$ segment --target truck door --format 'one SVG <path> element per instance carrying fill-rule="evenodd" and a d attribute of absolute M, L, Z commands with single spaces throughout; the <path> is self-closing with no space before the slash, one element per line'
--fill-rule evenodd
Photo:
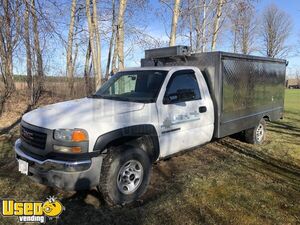
<path fill-rule="evenodd" d="M 212 102 L 204 79 L 200 71 L 196 71 L 192 69 L 186 70 L 179 70 L 168 76 L 169 80 L 163 85 L 161 92 L 157 101 L 160 131 L 160 156 L 164 157 L 195 146 L 203 144 L 212 140 L 214 116 Z"/>

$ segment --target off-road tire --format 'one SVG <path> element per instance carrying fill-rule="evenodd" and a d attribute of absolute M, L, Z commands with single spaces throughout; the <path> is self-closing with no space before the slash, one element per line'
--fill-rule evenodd
<path fill-rule="evenodd" d="M 253 128 L 246 130 L 245 131 L 245 140 L 247 143 L 260 145 L 261 144 L 263 143 L 266 138 L 266 121 L 262 118 L 259 123 L 258 125 Z"/>
<path fill-rule="evenodd" d="M 98 189 L 101 193 L 106 203 L 111 206 L 122 205 L 128 204 L 135 201 L 145 193 L 150 180 L 151 173 L 152 167 L 151 162 L 149 157 L 145 151 L 139 148 L 127 145 L 126 145 L 115 148 L 111 148 L 103 160 L 99 184 Z M 143 174 L 141 182 L 137 189 L 131 194 L 125 194 L 120 191 L 118 187 L 117 181 L 120 169 L 130 160 L 134 160 L 139 162 L 142 166 Z"/>

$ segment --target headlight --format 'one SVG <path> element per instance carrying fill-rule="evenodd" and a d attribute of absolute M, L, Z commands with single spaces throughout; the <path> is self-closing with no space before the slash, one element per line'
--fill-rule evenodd
<path fill-rule="evenodd" d="M 86 131 L 82 129 L 59 129 L 54 131 L 54 139 L 57 140 L 73 142 L 77 142 L 88 141 L 88 135 Z"/>

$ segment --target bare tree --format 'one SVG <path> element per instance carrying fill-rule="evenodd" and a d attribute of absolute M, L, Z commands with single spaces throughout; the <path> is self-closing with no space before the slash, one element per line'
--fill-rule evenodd
<path fill-rule="evenodd" d="M 224 4 L 224 0 L 218 0 L 217 4 L 217 8 L 214 20 L 213 29 L 211 45 L 211 51 L 214 51 L 216 47 L 217 38 L 220 28 L 220 22 L 222 14 L 222 9 Z"/>
<path fill-rule="evenodd" d="M 97 67 L 97 72 L 98 70 L 97 76 L 95 73 L 95 86 L 96 90 L 100 88 L 102 84 L 102 80 L 101 61 L 101 45 L 100 41 L 101 41 L 100 37 L 100 33 L 99 29 L 97 11 L 97 4 L 96 0 L 92 0 L 93 4 L 93 12 L 92 17 L 93 23 L 92 23 L 94 27 L 94 31 L 96 39 L 96 47 L 97 61 L 97 65 L 93 65 Z"/>
<path fill-rule="evenodd" d="M 207 1 L 205 0 L 203 0 L 203 9 L 202 24 L 201 29 L 202 27 L 202 37 L 201 35 L 202 39 L 202 45 L 201 49 L 203 53 L 204 52 L 206 51 L 207 37 L 205 36 L 207 36 L 206 32 L 207 28 L 207 13 L 208 7 L 210 7 L 212 3 L 212 0 L 210 0 L 207 4 Z"/>
<path fill-rule="evenodd" d="M 19 40 L 21 26 L 20 25 L 20 10 L 21 4 L 19 0 L 12 1 L 6 0 L 1 0 L 0 9 L 0 57 L 1 61 L 0 65 L 1 72 L 3 79 L 5 87 L 4 95 L 0 98 L 0 116 L 3 111 L 3 107 L 6 100 L 11 95 L 15 88 L 13 77 L 13 53 L 17 44 Z"/>
<path fill-rule="evenodd" d="M 254 49 L 252 49 L 255 32 L 255 25 L 253 22 L 253 11 L 249 10 L 244 12 L 246 12 L 246 13 L 242 20 L 240 33 L 241 47 L 241 52 L 244 54 L 248 54 Z"/>
<path fill-rule="evenodd" d="M 171 31 L 170 35 L 169 46 L 174 46 L 176 43 L 176 37 L 177 25 L 180 12 L 180 0 L 174 0 L 173 14 L 172 18 Z"/>
<path fill-rule="evenodd" d="M 88 45 L 86 52 L 85 63 L 84 72 L 85 84 L 85 88 L 86 94 L 87 96 L 91 94 L 92 90 L 92 87 L 90 83 L 92 82 L 90 82 L 90 78 L 91 66 L 92 66 L 90 58 L 91 58 L 91 47 L 90 42 L 89 40 Z"/>
<path fill-rule="evenodd" d="M 33 102 L 33 86 L 32 67 L 32 56 L 30 34 L 30 24 L 31 4 L 26 0 L 25 0 L 25 4 L 24 23 L 24 39 L 26 51 L 26 58 L 27 76 L 27 84 L 29 91 L 30 89 L 31 102 Z"/>
<path fill-rule="evenodd" d="M 231 28 L 233 36 L 233 52 L 241 52 L 244 54 L 249 54 L 253 50 L 254 38 L 256 34 L 256 27 L 253 2 L 250 0 L 239 0 L 234 2 L 232 6 L 233 8 L 229 14 L 229 18 L 231 23 Z"/>
<path fill-rule="evenodd" d="M 288 38 L 291 33 L 292 27 L 292 22 L 290 16 L 283 11 L 279 9 L 276 5 L 270 5 L 263 11 L 262 22 L 262 26 L 261 31 L 263 50 L 265 54 L 269 57 L 280 57 L 287 54 L 288 48 L 286 42 Z"/>
<path fill-rule="evenodd" d="M 183 37 L 188 37 L 188 40 L 193 50 L 204 52 L 207 51 L 207 45 L 210 40 L 215 49 L 221 29 L 224 24 L 225 20 L 230 14 L 229 6 L 233 4 L 236 0 L 231 2 L 223 0 L 190 0 L 188 1 L 183 1 L 181 7 L 181 19 L 179 22 L 179 34 Z M 185 34 L 188 33 L 188 35 Z"/>
<path fill-rule="evenodd" d="M 86 0 L 86 12 L 88 23 L 89 37 L 89 41 L 91 49 L 92 58 L 93 64 L 93 68 L 95 79 L 95 88 L 98 89 L 101 85 L 102 80 L 101 65 L 101 55 L 100 36 L 98 26 L 97 7 L 96 0 L 92 0 L 93 8 L 91 14 L 91 7 L 90 0 Z"/>
<path fill-rule="evenodd" d="M 209 19 L 213 10 L 212 11 L 212 6 L 213 0 L 208 0 L 210 1 L 204 0 L 198 0 L 198 2 L 196 6 L 195 5 L 194 15 L 195 21 L 196 41 L 196 50 L 198 51 L 205 52 L 208 38 L 208 26 L 210 25 L 208 22 Z"/>
<path fill-rule="evenodd" d="M 124 17 L 127 4 L 127 0 L 120 0 L 119 10 L 118 17 L 117 31 L 116 46 L 118 54 L 118 68 L 119 70 L 124 68 Z"/>
<path fill-rule="evenodd" d="M 114 49 L 113 54 L 112 61 L 111 72 L 113 75 L 116 71 L 117 73 L 117 67 L 118 51 L 118 44 L 117 40 L 118 36 L 118 31 L 117 32 L 115 39 Z M 118 28 L 116 29 L 118 30 Z"/>
<path fill-rule="evenodd" d="M 36 75 L 37 82 L 36 87 L 34 91 L 34 95 L 33 104 L 35 104 L 39 98 L 43 89 L 44 77 L 43 62 L 41 49 L 40 44 L 39 32 L 38 27 L 38 18 L 36 14 L 36 11 L 35 0 L 31 0 L 31 5 L 30 10 L 31 8 L 31 13 L 33 20 L 33 24 L 34 42 L 34 46 L 36 58 L 37 70 L 37 77 Z"/>
<path fill-rule="evenodd" d="M 71 12 L 69 29 L 67 47 L 67 54 L 66 65 L 67 69 L 66 74 L 68 79 L 69 87 L 71 95 L 73 95 L 74 87 L 74 78 L 73 80 L 74 72 L 74 65 L 75 61 L 73 64 L 73 49 L 74 31 L 75 22 L 76 12 L 76 0 L 72 0 L 71 8 Z"/>
<path fill-rule="evenodd" d="M 109 75 L 110 64 L 111 62 L 111 58 L 113 47 L 114 42 L 116 34 L 116 26 L 115 21 L 116 17 L 115 8 L 115 0 L 112 0 L 112 30 L 109 45 L 108 55 L 107 60 L 106 70 L 105 74 L 105 78 L 108 79 Z"/>

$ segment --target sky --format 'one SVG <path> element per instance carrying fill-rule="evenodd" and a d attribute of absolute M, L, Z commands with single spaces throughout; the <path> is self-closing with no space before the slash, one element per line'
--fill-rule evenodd
<path fill-rule="evenodd" d="M 296 70 L 300 70 L 300 0 L 258 0 L 256 8 L 258 16 L 264 9 L 264 8 L 270 4 L 275 4 L 279 8 L 289 14 L 293 22 L 293 30 L 290 37 L 287 42 L 288 45 L 291 45 L 293 50 L 287 60 L 289 61 L 289 65 L 287 69 L 287 74 L 290 76 L 294 74 Z M 142 19 L 140 14 L 136 15 L 131 15 L 137 17 L 136 19 L 142 21 L 140 26 L 143 26 L 144 32 L 155 38 L 162 40 L 167 44 L 168 40 L 169 26 L 164 23 L 162 18 L 161 18 L 155 14 L 155 10 L 161 9 L 161 5 L 158 0 L 150 0 L 149 4 L 151 12 L 147 13 L 147 12 L 142 13 Z M 46 74 L 51 75 L 58 75 L 65 76 L 65 48 L 57 41 L 53 40 L 44 51 L 50 52 L 49 57 L 45 57 L 45 64 L 52 65 L 47 70 Z M 135 46 L 132 53 L 125 59 L 125 67 L 136 67 L 140 65 L 140 59 L 144 57 L 144 49 L 139 46 Z M 26 74 L 26 60 L 19 58 L 15 64 L 15 74 Z M 83 75 L 83 67 L 85 59 L 85 51 L 80 51 L 77 60 L 78 64 L 78 75 Z M 217 50 L 226 51 L 231 51 L 232 49 L 231 44 L 227 37 L 223 39 L 227 40 L 220 42 L 217 46 Z M 104 70 L 106 65 L 107 49 L 108 49 L 107 42 L 102 41 L 102 70 Z M 62 24 L 67 25 L 69 20 L 69 13 L 66 9 L 65 15 L 61 15 Z M 68 31 L 67 26 L 62 29 L 58 28 L 63 36 L 67 39 Z M 177 37 L 177 44 L 187 44 Z M 65 7 L 69 7 L 69 1 L 61 1 L 65 3 Z M 104 25 L 102 21 L 102 26 L 110 26 L 110 21 L 105 24 Z M 126 49 L 126 45 L 129 41 L 125 39 L 125 51 Z M 295 53 L 299 49 L 298 55 Z M 259 53 L 254 53 L 255 55 L 259 55 Z M 101 4 L 100 6 L 100 13 L 101 11 Z M 171 18 L 167 20 L 170 22 Z"/>
<path fill-rule="evenodd" d="M 287 68 L 287 73 L 293 75 L 297 69 L 300 71 L 300 0 L 258 0 L 256 8 L 257 14 L 260 14 L 267 6 L 271 4 L 275 4 L 278 8 L 286 12 L 291 17 L 293 24 L 293 29 L 289 38 L 287 42 L 288 45 L 295 46 L 291 48 L 293 50 L 288 58 L 289 64 Z M 161 25 L 161 21 L 157 20 L 156 21 L 152 21 L 150 30 L 156 35 L 154 36 L 167 37 L 164 30 Z M 225 51 L 231 51 L 231 47 L 229 43 L 225 41 L 217 46 L 218 50 Z M 151 0 L 151 4 L 156 5 L 158 4 L 158 0 Z M 176 44 L 181 44 L 179 39 Z M 299 49 L 298 55 L 295 53 Z M 260 53 L 253 53 L 257 55 Z M 135 65 L 132 63 L 133 67 Z"/>
<path fill-rule="evenodd" d="M 293 30 L 291 36 L 288 41 L 287 43 L 291 45 L 297 44 L 297 46 L 292 49 L 297 50 L 299 50 L 298 56 L 287 57 L 288 62 L 289 60 L 289 65 L 287 69 L 289 74 L 290 73 L 294 73 L 296 69 L 300 70 L 300 17 L 300 1 L 298 0 L 261 0 L 261 1 L 258 5 L 257 10 L 261 11 L 263 9 L 269 4 L 273 4 L 272 3 L 276 4 L 279 8 L 283 10 L 291 16 L 293 23 Z M 295 53 L 291 53 L 292 56 Z"/>
<path fill-rule="evenodd" d="M 284 11 L 291 17 L 293 24 L 293 29 L 289 38 L 286 44 L 290 45 L 292 50 L 287 58 L 289 64 L 287 68 L 287 76 L 294 76 L 295 72 L 300 70 L 300 0 L 258 0 L 256 8 L 258 16 L 269 4 L 274 4 L 280 9 Z M 154 20 L 150 18 L 151 22 L 147 28 L 152 36 L 164 39 L 164 40 L 168 41 L 168 37 L 164 26 L 161 19 Z M 132 67 L 139 66 L 139 59 L 143 57 L 144 53 L 143 49 L 135 50 L 135 58 L 130 60 L 126 60 L 126 66 Z M 228 39 L 227 41 L 224 41 L 217 46 L 217 50 L 226 51 L 232 51 L 231 42 L 230 44 Z M 159 4 L 159 0 L 151 0 L 151 4 L 155 9 Z M 181 39 L 177 39 L 177 44 L 187 44 L 179 40 Z M 255 52 L 254 55 L 261 55 Z M 298 50 L 299 49 L 299 53 L 296 53 Z"/>

